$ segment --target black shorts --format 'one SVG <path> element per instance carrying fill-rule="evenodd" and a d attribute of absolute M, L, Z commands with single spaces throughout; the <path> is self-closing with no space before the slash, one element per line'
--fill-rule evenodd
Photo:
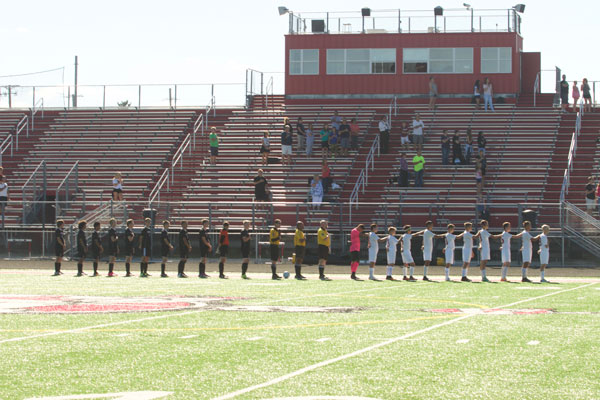
<path fill-rule="evenodd" d="M 568 104 L 569 102 L 568 98 L 568 94 L 566 95 L 561 95 L 561 103 L 564 104 Z"/>
<path fill-rule="evenodd" d="M 113 193 L 122 193 L 122 189 L 113 188 Z"/>
<path fill-rule="evenodd" d="M 323 148 L 325 148 L 329 149 L 329 143 L 327 142 L 321 142 L 321 147 Z"/>
<path fill-rule="evenodd" d="M 62 246 L 58 245 L 56 246 L 55 247 L 55 256 L 58 257 L 63 257 L 64 253 L 64 250 Z"/>
<path fill-rule="evenodd" d="M 270 153 L 270 149 L 264 146 L 261 146 L 260 151 L 261 155 L 263 153 Z"/>
<path fill-rule="evenodd" d="M 201 246 L 200 249 L 200 256 L 203 258 L 208 256 L 209 250 L 208 252 L 208 247 L 204 246 Z"/>
<path fill-rule="evenodd" d="M 91 252 L 92 259 L 96 259 L 100 257 L 101 255 L 101 251 L 100 253 L 99 249 L 95 249 L 93 248 Z"/>
<path fill-rule="evenodd" d="M 80 259 L 85 259 L 87 254 L 87 249 L 84 249 L 80 247 L 78 247 L 77 256 Z"/>
<path fill-rule="evenodd" d="M 168 248 L 161 248 L 161 257 L 168 257 L 170 254 L 170 249 Z"/>
<path fill-rule="evenodd" d="M 0 196 L 0 204 L 2 207 L 6 207 L 8 199 L 6 196 Z"/>
<path fill-rule="evenodd" d="M 218 156 L 218 147 L 210 147 L 210 152 L 211 156 Z"/>
<path fill-rule="evenodd" d="M 322 245 L 318 245 L 318 258 L 327 261 L 329 253 L 329 249 L 328 246 Z"/>
<path fill-rule="evenodd" d="M 241 247 L 241 252 L 242 258 L 249 258 L 250 252 L 250 246 L 248 245 L 246 245 Z"/>
<path fill-rule="evenodd" d="M 182 248 L 180 248 L 179 252 L 181 260 L 182 259 L 187 259 L 189 255 L 189 253 L 188 248 L 184 247 Z"/>
<path fill-rule="evenodd" d="M 295 246 L 295 250 L 296 260 L 301 259 L 299 260 L 303 260 L 305 256 L 305 250 L 306 250 L 305 246 Z"/>
<path fill-rule="evenodd" d="M 359 262 L 360 260 L 359 253 L 360 255 L 359 251 L 351 251 L 350 254 L 351 262 Z"/>
<path fill-rule="evenodd" d="M 115 246 L 113 247 L 109 247 L 108 252 L 108 256 L 115 257 L 117 256 L 117 247 Z"/>
<path fill-rule="evenodd" d="M 271 260 L 275 262 L 279 260 L 279 245 L 271 244 L 270 247 L 270 252 Z"/>
<path fill-rule="evenodd" d="M 134 247 L 132 246 L 130 247 L 126 247 L 125 250 L 125 256 L 128 257 L 132 257 L 134 254 Z"/>
<path fill-rule="evenodd" d="M 144 257 L 151 257 L 151 248 L 142 247 L 140 250 L 140 255 Z"/>
<path fill-rule="evenodd" d="M 222 245 L 219 247 L 219 251 L 220 257 L 227 257 L 228 255 L 229 246 L 227 245 Z"/>
<path fill-rule="evenodd" d="M 585 99 L 591 99 L 591 95 L 589 94 L 584 94 L 583 97 Z"/>

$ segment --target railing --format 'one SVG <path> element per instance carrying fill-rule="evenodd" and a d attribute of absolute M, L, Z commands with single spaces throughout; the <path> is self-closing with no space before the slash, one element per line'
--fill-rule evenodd
<path fill-rule="evenodd" d="M 539 71 L 536 75 L 536 78 L 534 83 L 533 92 L 533 104 L 535 108 L 536 106 L 536 97 L 540 90 L 540 73 Z"/>
<path fill-rule="evenodd" d="M 35 169 L 31 175 L 22 187 L 21 189 L 22 195 L 22 224 L 27 224 L 30 218 L 34 216 L 38 212 L 40 204 L 40 199 L 45 202 L 46 198 L 47 185 L 46 176 L 46 163 L 44 159 Z M 42 220 L 45 220 L 45 207 L 41 207 L 43 214 Z"/>
<path fill-rule="evenodd" d="M 44 115 L 44 100 L 43 98 L 39 98 L 34 104 L 32 109 L 31 112 L 31 129 L 33 132 L 35 125 L 35 116 L 41 109 L 41 116 L 43 119 Z"/>
<path fill-rule="evenodd" d="M 166 183 L 168 192 L 170 190 L 169 181 L 169 168 L 166 168 L 161 176 L 158 180 L 155 186 L 149 195 L 148 208 L 153 209 L 152 204 L 156 201 L 160 202 L 160 195 L 163 188 Z M 173 166 L 172 170 L 175 168 Z"/>
<path fill-rule="evenodd" d="M 580 133 L 581 125 L 582 118 L 584 114 L 583 103 L 581 100 L 579 105 L 580 105 L 576 120 L 568 155 L 568 162 L 564 172 L 562 185 L 561 189 L 560 198 L 561 203 L 565 202 L 566 196 L 568 194 L 570 182 L 570 177 L 573 166 L 574 159 L 576 154 L 577 150 L 578 137 Z"/>
<path fill-rule="evenodd" d="M 188 134 L 183 140 L 177 151 L 175 153 L 172 160 L 171 167 L 171 183 L 174 183 L 175 170 L 177 165 L 179 164 L 181 170 L 183 167 L 183 156 L 185 151 L 189 149 L 189 155 L 191 155 L 191 149 L 190 145 L 192 141 L 192 134 Z"/>
<path fill-rule="evenodd" d="M 4 154 L 10 147 L 10 155 L 12 158 L 13 154 L 13 135 L 9 134 L 0 145 L 0 164 L 2 164 L 4 159 Z"/>
<path fill-rule="evenodd" d="M 269 106 L 269 92 L 271 95 L 271 101 L 273 104 L 273 95 L 274 97 L 273 89 L 273 85 L 274 81 L 272 76 L 271 75 L 267 84 L 265 92 L 265 107 L 268 112 Z M 274 108 L 274 103 L 273 106 Z"/>
<path fill-rule="evenodd" d="M 388 122 L 390 129 L 392 126 L 392 116 L 396 116 L 398 111 L 397 104 L 397 98 L 398 97 L 394 96 L 389 105 L 388 116 Z"/>
<path fill-rule="evenodd" d="M 55 214 L 57 219 L 63 216 L 63 211 L 70 205 L 70 201 L 73 201 L 79 190 L 79 182 L 78 169 L 79 161 L 76 161 L 57 188 L 55 196 Z"/>
<path fill-rule="evenodd" d="M 246 106 L 249 106 L 249 102 L 254 95 L 264 95 L 264 73 L 253 69 L 248 68 L 246 71 L 246 87 L 245 92 L 246 102 Z"/>
<path fill-rule="evenodd" d="M 199 114 L 199 115 L 195 122 L 194 122 L 192 134 L 193 134 L 192 139 L 192 144 L 194 151 L 196 148 L 196 137 L 198 133 L 199 130 L 201 134 L 201 136 L 204 136 L 204 131 L 205 127 L 204 122 L 205 119 L 204 114 Z"/>
<path fill-rule="evenodd" d="M 570 237 L 578 245 L 596 256 L 600 254 L 600 222 L 595 218 L 576 206 L 568 202 L 564 202 L 561 211 L 564 219 L 562 223 L 563 233 L 563 242 L 562 251 L 563 265 L 565 260 L 564 247 L 564 237 Z"/>
<path fill-rule="evenodd" d="M 26 131 L 27 138 L 29 135 L 29 119 L 27 115 L 24 115 L 23 117 L 16 126 L 15 131 L 15 140 L 16 144 L 15 146 L 18 151 L 19 143 L 19 136 L 23 130 L 27 130 Z"/>
<path fill-rule="evenodd" d="M 349 217 L 351 223 L 352 217 L 352 206 L 358 208 L 359 197 L 359 193 L 364 193 L 365 188 L 368 183 L 368 179 L 369 169 L 374 171 L 374 167 L 375 153 L 378 157 L 380 153 L 380 140 L 379 135 L 376 135 L 372 145 L 367 156 L 365 160 L 365 166 L 361 171 L 349 198 Z"/>

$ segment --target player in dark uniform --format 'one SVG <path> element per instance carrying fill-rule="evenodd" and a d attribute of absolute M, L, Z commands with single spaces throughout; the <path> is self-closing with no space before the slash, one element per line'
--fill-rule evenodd
<path fill-rule="evenodd" d="M 131 273 L 131 263 L 134 252 L 134 237 L 135 239 L 134 230 L 134 223 L 132 219 L 128 219 L 126 222 L 125 239 L 125 261 L 126 273 L 125 277 L 129 277 L 133 276 Z"/>
<path fill-rule="evenodd" d="M 274 227 L 270 231 L 270 247 L 272 279 L 275 280 L 281 280 L 281 276 L 276 273 L 277 265 L 279 258 L 279 250 L 281 235 L 279 230 L 281 225 L 281 220 L 277 219 L 274 222 Z"/>
<path fill-rule="evenodd" d="M 166 220 L 163 223 L 163 229 L 161 232 L 161 254 L 162 258 L 161 269 L 161 277 L 165 278 L 169 276 L 166 273 L 166 263 L 171 250 L 173 250 L 173 246 L 172 246 L 168 236 L 170 224 L 170 222 Z"/>
<path fill-rule="evenodd" d="M 181 221 L 181 229 L 179 232 L 178 243 L 180 255 L 180 261 L 178 267 L 178 278 L 187 278 L 187 276 L 184 272 L 186 262 L 189 255 L 192 249 L 189 240 L 187 229 L 188 225 L 186 221 Z"/>
<path fill-rule="evenodd" d="M 78 271 L 76 276 L 80 277 L 84 275 L 83 270 L 83 263 L 85 259 L 87 252 L 87 240 L 85 235 L 85 231 L 87 224 L 86 220 L 81 220 L 78 225 L 79 230 L 77 236 L 77 244 L 78 258 L 77 271 Z"/>
<path fill-rule="evenodd" d="M 219 279 L 227 279 L 224 273 L 224 269 L 225 263 L 227 259 L 229 246 L 229 234 L 228 236 L 229 223 L 224 221 L 223 227 L 219 235 L 219 252 L 220 256 L 219 269 Z"/>
<path fill-rule="evenodd" d="M 204 219 L 202 221 L 202 226 L 199 233 L 200 256 L 201 258 L 199 265 L 199 277 L 204 279 L 209 277 L 206 273 L 206 264 L 207 256 L 212 250 L 212 246 L 208 240 L 207 231 L 209 224 L 208 220 Z"/>
<path fill-rule="evenodd" d="M 114 272 L 114 265 L 116 258 L 118 250 L 118 237 L 116 231 L 116 221 L 113 217 L 109 220 L 108 243 L 109 267 L 108 277 L 113 277 L 117 275 Z"/>
<path fill-rule="evenodd" d="M 61 270 L 61 266 L 62 260 L 64 253 L 66 247 L 63 235 L 64 220 L 56 220 L 57 227 L 55 231 L 55 254 L 56 258 L 55 263 L 55 271 L 53 276 L 58 276 L 62 274 Z"/>
<path fill-rule="evenodd" d="M 98 269 L 99 260 L 102 253 L 103 249 L 101 242 L 99 233 L 100 233 L 101 226 L 100 222 L 95 222 L 93 226 L 94 226 L 94 231 L 92 235 L 92 242 L 91 249 L 92 247 L 93 269 L 93 277 L 99 276 Z"/>
<path fill-rule="evenodd" d="M 141 232 L 139 242 L 139 248 L 141 252 L 140 273 L 140 277 L 145 278 L 150 276 L 148 273 L 148 264 L 151 253 L 151 230 L 150 226 L 152 222 L 150 218 L 145 218 L 144 223 L 144 227 Z"/>
<path fill-rule="evenodd" d="M 249 232 L 250 226 L 250 222 L 246 220 L 243 223 L 243 229 L 240 235 L 242 260 L 242 267 L 241 265 L 242 273 L 242 279 L 249 279 L 246 274 L 248 269 L 250 249 L 250 240 L 251 240 Z"/>

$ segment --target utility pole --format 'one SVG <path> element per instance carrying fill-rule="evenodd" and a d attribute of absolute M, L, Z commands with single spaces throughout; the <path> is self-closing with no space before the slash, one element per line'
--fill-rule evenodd
<path fill-rule="evenodd" d="M 75 109 L 77 106 L 77 102 L 78 82 L 78 56 L 75 56 L 75 62 L 74 67 L 75 65 L 74 85 L 74 91 L 72 104 Z"/>

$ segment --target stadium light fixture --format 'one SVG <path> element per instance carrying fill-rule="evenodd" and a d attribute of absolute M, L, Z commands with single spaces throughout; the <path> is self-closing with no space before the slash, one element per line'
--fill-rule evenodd
<path fill-rule="evenodd" d="M 470 10 L 471 9 L 471 5 L 467 3 L 463 3 L 463 6 L 468 10 Z"/>
<path fill-rule="evenodd" d="M 281 16 L 286 14 L 289 13 L 290 10 L 286 7 L 282 6 L 279 6 L 278 9 L 279 15 Z"/>
<path fill-rule="evenodd" d="M 520 13 L 524 13 L 525 9 L 525 4 L 518 4 L 513 7 L 513 8 L 516 12 Z"/>

